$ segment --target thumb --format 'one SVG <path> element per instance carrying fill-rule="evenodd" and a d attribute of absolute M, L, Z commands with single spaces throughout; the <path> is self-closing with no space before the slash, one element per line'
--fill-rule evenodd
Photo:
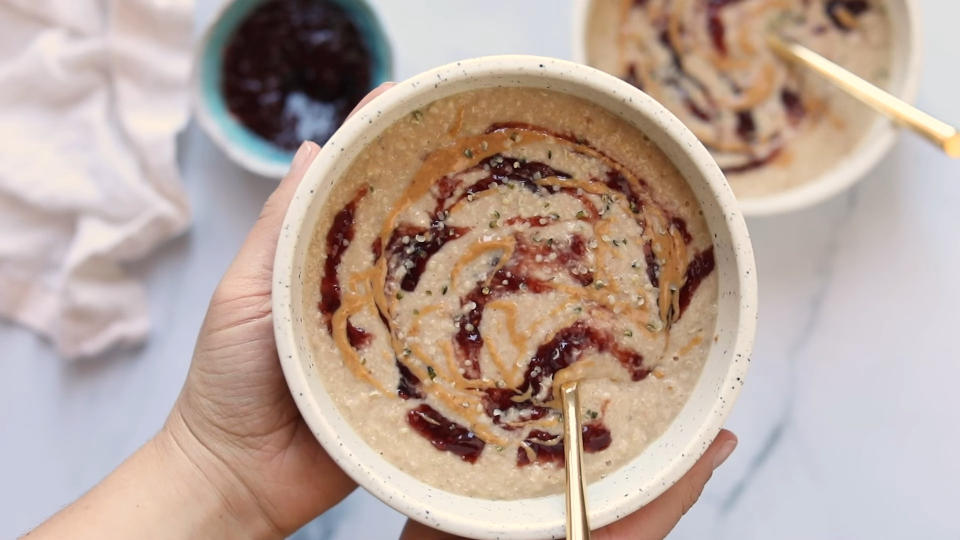
<path fill-rule="evenodd" d="M 273 262 L 282 223 L 288 207 L 304 175 L 319 153 L 321 148 L 315 143 L 306 140 L 299 148 L 292 162 L 290 170 L 266 202 L 260 215 L 224 278 L 234 282 L 269 289 L 271 283 Z M 360 101 L 348 117 L 354 114 L 368 103 L 394 85 L 393 83 L 384 83 L 377 87 Z"/>
<path fill-rule="evenodd" d="M 737 445 L 737 437 L 729 430 L 722 430 L 703 455 L 679 481 L 656 499 L 637 511 L 621 520 L 599 530 L 594 535 L 595 540 L 659 540 L 665 537 L 698 499 L 705 485 L 712 475 L 713 471 L 727 459 Z"/>
<path fill-rule="evenodd" d="M 302 178 L 320 151 L 320 146 L 307 140 L 301 145 L 292 161 L 290 170 L 267 200 L 257 220 L 227 272 L 225 279 L 234 282 L 260 282 L 269 287 L 271 281 L 273 261 L 282 223 L 288 207 Z"/>

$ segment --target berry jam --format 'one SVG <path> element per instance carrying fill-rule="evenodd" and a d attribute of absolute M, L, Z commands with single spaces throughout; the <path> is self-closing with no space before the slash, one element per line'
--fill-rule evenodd
<path fill-rule="evenodd" d="M 331 318 L 333 314 L 341 305 L 341 289 L 337 273 L 343 255 L 353 239 L 355 232 L 354 216 L 358 203 L 366 196 L 368 189 L 365 187 L 360 189 L 351 201 L 336 214 L 325 239 L 327 256 L 324 265 L 324 272 L 322 277 L 320 290 L 321 296 L 319 307 L 324 316 L 327 323 L 328 331 L 331 327 Z"/>
<path fill-rule="evenodd" d="M 242 124 L 265 139 L 284 149 L 295 150 L 303 140 L 312 140 L 322 144 L 327 140 L 371 87 L 371 53 L 358 27 L 347 12 L 335 2 L 320 0 L 268 0 L 252 11 L 234 32 L 224 51 L 222 89 L 228 109 Z"/>
<path fill-rule="evenodd" d="M 521 445 L 517 450 L 517 466 L 524 466 L 534 463 L 554 463 L 563 464 L 565 460 L 564 455 L 564 442 L 561 437 L 542 430 L 531 430 L 523 445 L 530 449 L 534 457 L 532 462 L 529 454 Z M 611 433 L 601 422 L 597 421 L 582 425 L 582 438 L 584 451 L 588 453 L 594 453 L 602 451 L 609 447 L 612 441 Z"/>
<path fill-rule="evenodd" d="M 407 418 L 409 425 L 431 442 L 438 450 L 452 452 L 471 464 L 477 461 L 486 443 L 465 427 L 448 419 L 429 405 L 423 404 L 408 412 Z"/>

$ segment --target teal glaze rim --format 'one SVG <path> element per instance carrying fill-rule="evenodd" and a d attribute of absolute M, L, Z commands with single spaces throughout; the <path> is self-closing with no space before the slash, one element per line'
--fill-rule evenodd
<path fill-rule="evenodd" d="M 237 120 L 228 109 L 221 90 L 223 53 L 230 38 L 249 13 L 267 0 L 232 0 L 222 10 L 208 29 L 200 45 L 195 63 L 194 106 L 201 124 L 207 132 L 232 159 L 251 171 L 264 176 L 278 178 L 285 174 L 295 153 L 278 147 L 249 129 Z M 371 84 L 369 90 L 391 79 L 393 66 L 392 55 L 388 38 L 374 10 L 363 0 L 330 0 L 344 9 L 360 31 L 371 52 Z"/>

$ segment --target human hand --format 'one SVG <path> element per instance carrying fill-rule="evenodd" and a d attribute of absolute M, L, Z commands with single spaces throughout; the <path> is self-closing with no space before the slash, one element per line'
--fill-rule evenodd
<path fill-rule="evenodd" d="M 320 150 L 316 144 L 304 143 L 296 154 L 289 173 L 270 197 L 254 227 L 214 293 L 196 345 L 187 380 L 162 430 L 90 491 L 27 534 L 35 539 L 173 538 L 280 538 L 289 534 L 345 497 L 355 486 L 322 449 L 301 418 L 284 381 L 274 340 L 271 304 L 272 265 L 283 218 L 300 180 Z M 387 82 L 366 96 L 353 112 L 393 85 Z"/>
<path fill-rule="evenodd" d="M 592 533 L 593 540 L 661 540 L 673 529 L 680 519 L 697 501 L 706 483 L 712 475 L 713 471 L 725 461 L 736 447 L 737 438 L 731 431 L 722 430 L 704 454 L 680 480 L 656 499 L 637 511 L 622 519 Z M 460 538 L 433 529 L 409 519 L 402 533 L 401 540 L 456 540 Z"/>
<path fill-rule="evenodd" d="M 300 147 L 289 172 L 266 203 L 254 227 L 214 293 L 196 344 L 193 361 L 182 391 L 159 438 L 171 450 L 187 458 L 220 495 L 227 507 L 253 535 L 280 536 L 289 534 L 345 497 L 356 486 L 325 453 L 301 418 L 283 378 L 275 345 L 271 309 L 271 287 L 274 256 L 283 218 L 299 182 L 321 148 L 309 142 Z M 391 86 L 392 82 L 375 89 L 358 105 L 358 109 Z"/>
<path fill-rule="evenodd" d="M 157 538 L 228 537 L 270 538 L 286 536 L 345 497 L 356 487 L 323 450 L 301 418 L 285 385 L 274 341 L 271 308 L 272 265 L 283 218 L 299 182 L 320 149 L 314 143 L 305 143 L 299 150 L 288 174 L 269 199 L 238 255 L 214 293 L 196 345 L 193 361 L 182 391 L 162 431 L 87 494 L 30 533 L 31 538 Z M 641 510 L 594 533 L 596 540 L 663 538 L 693 504 L 715 468 L 732 452 L 737 440 L 729 431 L 722 431 L 704 455 L 678 483 Z M 402 538 L 422 540 L 455 538 L 412 521 L 404 529 Z M 389 88 L 389 82 L 370 93 L 357 108 Z"/>

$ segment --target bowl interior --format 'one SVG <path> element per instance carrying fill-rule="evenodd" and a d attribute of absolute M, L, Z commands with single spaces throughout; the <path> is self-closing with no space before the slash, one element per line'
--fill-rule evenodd
<path fill-rule="evenodd" d="M 740 199 L 740 205 L 745 215 L 752 216 L 771 215 L 801 209 L 819 203 L 844 191 L 868 175 L 895 143 L 899 129 L 878 113 L 869 128 L 852 151 L 829 170 L 805 183 L 784 192 L 763 197 Z M 915 100 L 918 88 L 920 73 L 920 50 L 917 5 L 916 0 L 885 0 L 892 29 L 892 43 L 890 77 L 885 89 L 909 103 Z"/>
<path fill-rule="evenodd" d="M 553 59 L 513 56 L 484 58 L 448 65 L 407 80 L 376 99 L 345 123 L 324 148 L 301 184 L 286 218 L 275 264 L 274 308 L 277 340 L 285 375 L 302 414 L 318 439 L 342 468 L 375 496 L 414 519 L 453 533 L 480 538 L 539 538 L 564 535 L 564 499 L 562 494 L 516 501 L 495 501 L 452 494 L 426 485 L 383 459 L 362 440 L 340 414 L 324 389 L 304 326 L 302 295 L 307 284 L 300 273 L 314 228 L 330 188 L 364 146 L 396 120 L 437 99 L 467 90 L 498 86 L 524 86 L 556 90 L 589 100 L 624 118 L 648 135 L 671 158 L 694 191 L 713 235 L 719 280 L 718 315 L 715 338 L 702 374 L 687 403 L 665 433 L 622 469 L 588 486 L 591 525 L 602 526 L 646 504 L 675 482 L 700 456 L 718 432 L 739 391 L 749 360 L 755 326 L 756 286 L 753 255 L 746 229 L 729 186 L 707 151 L 675 117 L 643 93 L 617 79 L 589 67 Z"/>
<path fill-rule="evenodd" d="M 739 205 L 744 214 L 750 216 L 770 215 L 801 209 L 821 202 L 845 190 L 867 175 L 889 150 L 895 142 L 898 130 L 891 122 L 878 114 L 855 148 L 843 159 L 837 162 L 832 168 L 802 184 L 782 192 L 761 197 L 740 198 Z M 884 0 L 889 16 L 892 32 L 892 50 L 889 82 L 885 89 L 911 103 L 916 97 L 920 74 L 919 14 L 917 0 Z M 575 61 L 586 62 L 587 27 L 591 3 L 596 0 L 577 0 L 574 9 L 573 46 Z"/>
<path fill-rule="evenodd" d="M 204 36 L 197 53 L 194 77 L 194 105 L 201 124 L 218 145 L 233 159 L 248 169 L 261 175 L 278 178 L 285 174 L 293 157 L 294 152 L 277 146 L 247 128 L 230 113 L 222 92 L 222 66 L 225 48 L 234 32 L 252 10 L 266 0 L 235 0 L 228 3 Z M 363 0 L 335 0 L 347 13 L 360 30 L 371 50 L 371 88 L 391 79 L 392 67 L 390 50 L 386 36 L 373 10 Z"/>

